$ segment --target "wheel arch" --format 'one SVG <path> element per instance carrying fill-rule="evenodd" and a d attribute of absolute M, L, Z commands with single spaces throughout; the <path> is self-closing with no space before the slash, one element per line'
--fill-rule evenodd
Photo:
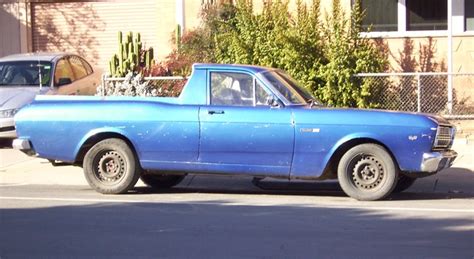
<path fill-rule="evenodd" d="M 334 146 L 333 151 L 329 157 L 328 156 L 327 162 L 322 174 L 321 179 L 337 179 L 337 168 L 340 160 L 345 153 L 350 149 L 358 145 L 363 144 L 376 144 L 382 146 L 389 154 L 393 160 L 398 170 L 400 171 L 399 165 L 397 160 L 390 148 L 382 142 L 372 137 L 357 137 L 349 139 L 343 140 L 338 144 Z"/>
<path fill-rule="evenodd" d="M 85 155 L 94 145 L 103 140 L 111 138 L 116 138 L 125 141 L 132 151 L 138 161 L 138 154 L 134 144 L 132 142 L 124 133 L 115 131 L 107 130 L 109 131 L 97 131 L 87 135 L 82 142 L 77 151 L 76 154 L 74 163 L 81 166 Z"/>

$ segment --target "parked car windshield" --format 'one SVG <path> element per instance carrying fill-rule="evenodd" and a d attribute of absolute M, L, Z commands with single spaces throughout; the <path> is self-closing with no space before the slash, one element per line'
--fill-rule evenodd
<path fill-rule="evenodd" d="M 317 101 L 306 89 L 301 86 L 290 76 L 284 72 L 280 70 L 276 70 L 272 71 L 263 73 L 263 75 L 274 87 L 274 88 L 292 104 L 297 104 L 301 105 L 310 103 L 312 105 L 316 105 L 320 106 L 321 102 Z"/>
<path fill-rule="evenodd" d="M 41 80 L 41 85 L 46 86 L 50 86 L 50 81 L 52 77 L 52 63 L 48 62 L 28 61 L 16 61 L 12 62 L 0 62 L 0 87 L 9 86 L 39 86 Z"/>

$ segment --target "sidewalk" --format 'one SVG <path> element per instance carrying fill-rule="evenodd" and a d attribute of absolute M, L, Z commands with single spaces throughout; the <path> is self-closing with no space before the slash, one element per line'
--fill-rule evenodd
<path fill-rule="evenodd" d="M 453 166 L 454 167 L 459 167 L 469 169 L 474 172 L 474 137 L 470 137 L 472 138 L 467 138 L 455 139 L 452 149 L 458 152 L 458 156 L 456 160 L 454 161 Z"/>

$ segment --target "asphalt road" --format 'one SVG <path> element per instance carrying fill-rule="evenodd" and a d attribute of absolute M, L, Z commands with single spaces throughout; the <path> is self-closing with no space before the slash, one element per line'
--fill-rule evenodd
<path fill-rule="evenodd" d="M 456 167 L 419 181 L 405 193 L 393 195 L 387 200 L 375 202 L 359 202 L 345 196 L 336 182 L 309 183 L 305 182 L 265 181 L 263 191 L 250 183 L 251 178 L 235 177 L 188 176 L 178 187 L 167 191 L 156 192 L 140 183 L 132 193 L 121 195 L 101 195 L 90 189 L 83 179 L 80 168 L 67 166 L 53 167 L 43 160 L 28 158 L 12 150 L 0 149 L 1 162 L 0 169 L 0 258 L 70 258 L 85 257 L 110 258 L 114 257 L 133 258 L 470 258 L 474 258 L 474 174 L 471 168 Z"/>

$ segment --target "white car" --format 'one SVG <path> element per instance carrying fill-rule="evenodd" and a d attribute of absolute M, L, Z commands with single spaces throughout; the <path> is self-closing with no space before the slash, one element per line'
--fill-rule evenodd
<path fill-rule="evenodd" d="M 12 55 L 0 58 L 0 138 L 14 138 L 16 135 L 13 117 L 18 110 L 29 103 L 32 102 L 36 95 L 45 94 L 74 95 L 94 95 L 101 80 L 101 72 L 94 70 L 92 66 L 84 59 L 78 55 L 66 53 L 27 53 Z"/>

